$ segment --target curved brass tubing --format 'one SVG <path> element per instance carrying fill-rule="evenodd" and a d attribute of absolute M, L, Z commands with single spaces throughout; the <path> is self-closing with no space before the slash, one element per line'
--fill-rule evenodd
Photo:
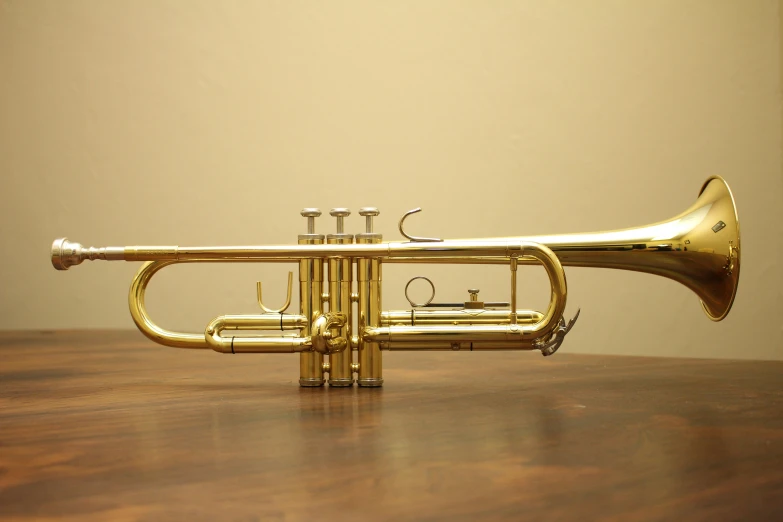
<path fill-rule="evenodd" d="M 364 329 L 363 338 L 368 342 L 389 343 L 399 342 L 424 344 L 439 341 L 456 343 L 469 341 L 506 342 L 520 343 L 518 348 L 535 349 L 535 340 L 546 340 L 558 326 L 566 306 L 567 284 L 564 270 L 558 258 L 552 250 L 545 246 L 534 242 L 520 242 L 518 255 L 534 259 L 543 265 L 551 284 L 551 296 L 549 306 L 541 319 L 534 323 L 524 322 L 520 325 L 515 319 L 515 263 L 512 262 L 512 303 L 510 324 L 444 325 L 393 326 L 368 327 Z"/>
<path fill-rule="evenodd" d="M 266 353 L 304 351 L 311 349 L 310 340 L 293 335 L 240 337 L 220 337 L 222 330 L 269 330 L 273 331 L 288 330 L 299 330 L 307 326 L 307 318 L 301 315 L 287 314 L 226 315 L 217 317 L 209 323 L 204 333 L 187 333 L 168 330 L 159 326 L 151 320 L 145 305 L 145 296 L 147 287 L 152 277 L 162 269 L 173 264 L 188 262 L 180 260 L 146 262 L 137 273 L 132 281 L 128 299 L 131 315 L 138 329 L 146 336 L 155 342 L 170 347 L 194 349 L 212 349 L 221 353 Z"/>
<path fill-rule="evenodd" d="M 210 348 L 203 333 L 197 334 L 178 332 L 165 329 L 154 323 L 150 318 L 145 305 L 145 293 L 150 280 L 157 272 L 166 267 L 184 261 L 172 260 L 154 261 L 145 263 L 133 278 L 130 288 L 128 299 L 130 312 L 134 322 L 140 331 L 151 340 L 162 345 L 179 348 L 198 349 L 206 349 Z"/>
<path fill-rule="evenodd" d="M 133 279 L 129 294 L 129 308 L 134 322 L 142 333 L 153 341 L 166 346 L 193 349 L 211 349 L 223 353 L 237 353 L 240 344 L 243 352 L 305 351 L 312 346 L 308 339 L 293 337 L 253 337 L 243 338 L 238 342 L 233 338 L 222 338 L 219 333 L 224 329 L 275 329 L 300 328 L 298 319 L 282 325 L 279 317 L 267 315 L 239 316 L 222 316 L 215 319 L 207 328 L 205 335 L 172 331 L 161 327 L 151 320 L 145 305 L 145 293 L 150 280 L 160 270 L 173 264 L 188 262 L 188 260 L 165 260 L 146 262 Z M 376 342 L 404 341 L 423 342 L 434 340 L 451 342 L 468 341 L 532 341 L 545 338 L 556 328 L 565 308 L 567 287 L 564 270 L 557 256 L 546 246 L 531 242 L 522 242 L 514 248 L 518 257 L 533 258 L 543 265 L 550 279 L 552 292 L 549 306 L 542 319 L 534 323 L 490 324 L 483 325 L 407 326 L 387 326 L 366 328 L 363 335 L 366 340 Z"/>
<path fill-rule="evenodd" d="M 205 332 L 206 341 L 210 348 L 221 353 L 287 353 L 309 351 L 312 346 L 310 339 L 292 334 L 273 336 L 266 336 L 224 337 L 220 334 L 225 330 L 256 330 L 261 331 L 300 330 L 307 326 L 307 320 L 305 316 L 288 314 L 274 313 L 270 314 L 244 315 L 226 315 L 217 317 L 207 325 Z"/>

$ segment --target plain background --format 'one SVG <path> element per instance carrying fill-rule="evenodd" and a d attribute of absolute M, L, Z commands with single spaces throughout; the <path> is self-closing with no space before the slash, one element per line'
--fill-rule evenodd
<path fill-rule="evenodd" d="M 333 231 L 330 207 L 349 206 L 348 230 L 362 231 L 359 206 L 377 206 L 382 210 L 375 227 L 389 240 L 399 240 L 396 223 L 405 210 L 421 205 L 425 212 L 409 220 L 410 233 L 449 238 L 521 235 L 593 231 L 641 225 L 672 217 L 691 204 L 708 175 L 724 175 L 736 196 L 742 229 L 742 275 L 733 311 L 716 325 L 705 317 L 694 294 L 676 283 L 650 275 L 597 269 L 568 269 L 570 315 L 581 305 L 582 317 L 562 349 L 568 352 L 783 359 L 781 67 L 781 1 L 700 0 L 523 2 L 441 1 L 377 2 L 72 1 L 0 0 L 0 173 L 2 177 L 0 301 L 0 329 L 131 328 L 126 292 L 138 264 L 94 262 L 56 273 L 48 261 L 51 240 L 64 235 L 86 245 L 177 244 L 182 245 L 293 244 L 306 226 L 298 211 L 309 205 L 323 209 L 317 231 Z M 284 300 L 286 265 L 176 266 L 155 279 L 149 293 L 150 310 L 164 326 L 200 332 L 216 314 L 255 312 L 255 280 L 263 280 L 269 307 Z M 437 285 L 437 300 L 465 300 L 468 287 L 479 287 L 484 300 L 507 300 L 507 271 L 496 267 L 388 266 L 384 272 L 384 308 L 404 308 L 403 285 L 412 275 L 428 275 Z M 541 269 L 522 270 L 520 307 L 545 307 L 549 291 Z"/>

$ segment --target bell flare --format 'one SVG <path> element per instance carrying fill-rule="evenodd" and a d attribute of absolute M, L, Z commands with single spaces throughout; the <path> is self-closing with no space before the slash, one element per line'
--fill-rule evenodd
<path fill-rule="evenodd" d="M 628 270 L 657 275 L 677 281 L 696 293 L 707 316 L 714 321 L 719 321 L 726 317 L 732 306 L 738 287 L 740 271 L 740 230 L 734 198 L 727 183 L 718 175 L 706 180 L 697 199 L 687 210 L 668 220 L 640 227 L 602 232 L 557 235 L 496 238 L 496 240 L 531 241 L 546 245 L 557 255 L 563 266 L 571 266 Z"/>
<path fill-rule="evenodd" d="M 704 200 L 711 204 L 711 211 L 705 220 L 705 225 L 694 230 L 695 244 L 700 250 L 719 257 L 713 259 L 713 264 L 720 265 L 713 268 L 715 276 L 704 282 L 697 293 L 701 299 L 703 310 L 712 321 L 720 321 L 727 316 L 733 304 L 739 283 L 740 269 L 740 226 L 734 198 L 730 188 L 723 178 L 714 175 L 705 182 L 700 192 L 699 201 Z"/>

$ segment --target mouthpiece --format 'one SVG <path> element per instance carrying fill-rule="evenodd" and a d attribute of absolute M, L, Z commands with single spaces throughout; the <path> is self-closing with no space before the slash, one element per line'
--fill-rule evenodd
<path fill-rule="evenodd" d="M 102 260 L 120 260 L 124 259 L 124 247 L 85 248 L 79 243 L 71 242 L 66 238 L 55 239 L 52 245 L 51 252 L 51 258 L 54 268 L 58 270 L 67 270 L 72 266 L 77 265 L 86 259 L 91 260 L 99 259 Z"/>
<path fill-rule="evenodd" d="M 51 258 L 54 268 L 58 270 L 67 270 L 70 266 L 78 264 L 82 262 L 80 254 L 83 247 L 81 244 L 69 242 L 66 238 L 55 239 L 52 245 L 51 252 Z"/>

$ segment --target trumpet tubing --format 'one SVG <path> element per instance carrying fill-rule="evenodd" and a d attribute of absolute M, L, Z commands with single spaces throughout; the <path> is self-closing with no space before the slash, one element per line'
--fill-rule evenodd
<path fill-rule="evenodd" d="M 335 387 L 383 385 L 382 350 L 540 350 L 545 356 L 556 352 L 579 315 L 567 322 L 564 317 L 567 294 L 565 266 L 624 269 L 654 274 L 680 282 L 696 293 L 708 318 L 720 322 L 729 313 L 737 291 L 740 265 L 740 232 L 734 199 L 724 179 L 714 176 L 705 182 L 694 205 L 669 220 L 641 227 L 597 233 L 448 240 L 410 236 L 404 230 L 404 220 L 421 209 L 408 211 L 399 222 L 400 233 L 409 241 L 385 242 L 373 229 L 373 219 L 380 214 L 376 208 L 362 208 L 359 213 L 367 221 L 364 233 L 344 233 L 344 220 L 351 212 L 338 207 L 330 212 L 337 221 L 336 233 L 325 235 L 315 233 L 315 220 L 322 212 L 307 207 L 301 214 L 308 219 L 307 230 L 294 246 L 238 246 L 214 247 L 142 246 L 87 248 L 63 238 L 53 242 L 51 256 L 53 267 L 63 271 L 86 260 L 145 261 L 131 283 L 128 301 L 133 322 L 150 339 L 165 346 L 193 349 L 210 349 L 222 353 L 300 353 L 300 386 L 321 386 L 326 382 Z M 283 308 L 273 309 L 264 305 L 260 281 L 257 286 L 258 303 L 263 313 L 218 316 L 200 333 L 170 331 L 152 322 L 145 305 L 145 291 L 152 277 L 163 268 L 176 264 L 198 262 L 277 262 L 298 264 L 300 313 L 285 313 L 292 296 L 292 274 L 289 274 L 288 298 Z M 461 303 L 411 303 L 409 310 L 382 310 L 382 266 L 386 263 L 441 263 L 506 264 L 509 268 L 509 302 L 483 302 L 478 299 L 479 289 L 469 289 L 470 299 Z M 551 301 L 545 312 L 517 309 L 516 278 L 519 264 L 541 264 L 551 281 Z"/>

